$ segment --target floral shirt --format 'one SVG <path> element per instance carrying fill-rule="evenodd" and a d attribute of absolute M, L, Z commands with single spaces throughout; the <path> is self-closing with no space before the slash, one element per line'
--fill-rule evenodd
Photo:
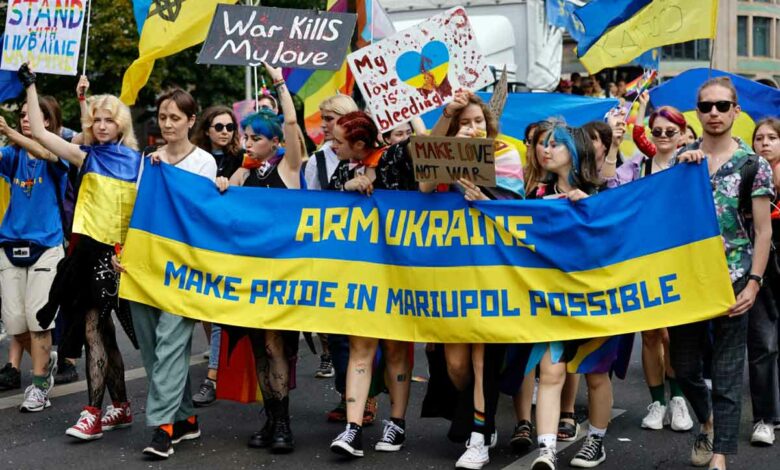
<path fill-rule="evenodd" d="M 739 189 L 741 181 L 741 168 L 746 163 L 749 156 L 754 153 L 752 149 L 739 139 L 735 139 L 740 146 L 728 162 L 723 165 L 711 178 L 716 213 L 724 245 L 729 272 L 732 283 L 751 273 L 753 246 L 747 230 L 738 214 L 739 196 Z M 772 169 L 768 162 L 760 156 L 758 160 L 759 165 L 751 193 L 753 198 L 760 197 L 774 198 L 774 188 L 772 180 Z M 699 148 L 701 139 L 679 151 L 695 150 Z"/>

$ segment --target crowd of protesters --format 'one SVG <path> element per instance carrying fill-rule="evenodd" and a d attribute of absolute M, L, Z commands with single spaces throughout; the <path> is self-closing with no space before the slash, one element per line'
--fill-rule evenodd
<path fill-rule="evenodd" d="M 32 359 L 33 373 L 19 410 L 38 413 L 50 406 L 53 384 L 76 380 L 75 363 L 84 347 L 87 384 L 86 406 L 65 433 L 78 440 L 98 440 L 105 432 L 134 424 L 124 380 L 124 364 L 114 325 L 115 316 L 140 354 L 149 379 L 145 412 L 151 440 L 142 452 L 154 458 L 169 458 L 180 441 L 201 437 L 195 409 L 217 400 L 220 341 L 222 337 L 251 339 L 266 420 L 247 445 L 285 454 L 296 448 L 290 414 L 299 333 L 204 324 L 211 345 L 207 375 L 193 396 L 188 367 L 196 321 L 146 305 L 118 298 L 122 245 L 132 207 L 114 193 L 116 187 L 99 179 L 81 180 L 86 169 L 100 168 L 136 185 L 145 165 L 169 164 L 212 181 L 222 193 L 234 186 L 371 193 L 376 189 L 429 192 L 458 191 L 466 200 L 566 198 L 573 203 L 681 164 L 707 164 L 736 303 L 722 316 L 711 321 L 642 332 L 641 358 L 649 396 L 646 415 L 637 425 L 650 430 L 689 431 L 699 423 L 689 459 L 693 465 L 726 470 L 726 456 L 738 451 L 742 372 L 748 362 L 753 418 L 752 444 L 772 446 L 780 419 L 777 293 L 780 281 L 772 243 L 780 212 L 772 209 L 780 182 L 780 119 L 757 122 L 752 142 L 743 142 L 731 133 L 740 108 L 736 89 L 728 78 L 713 78 L 694 91 L 702 134 L 699 138 L 680 110 L 666 106 L 650 110 L 646 92 L 638 97 L 639 113 L 631 136 L 626 136 L 626 110 L 618 107 L 602 120 L 574 128 L 552 116 L 525 128 L 525 165 L 517 148 L 499 138 L 498 116 L 475 94 L 458 90 L 430 132 L 418 119 L 380 135 L 372 119 L 349 96 L 337 95 L 320 102 L 324 143 L 310 156 L 281 70 L 266 65 L 274 92 L 263 97 L 263 108 L 239 121 L 230 107 L 214 106 L 202 112 L 189 92 L 176 88 L 157 98 L 157 117 L 164 145 L 141 150 L 135 137 L 129 109 L 112 95 L 86 96 L 89 84 L 83 77 L 76 92 L 82 111 L 80 132 L 64 129 L 57 100 L 37 94 L 35 74 L 25 65 L 18 72 L 27 94 L 14 129 L 0 117 L 0 131 L 9 142 L 0 155 L 0 174 L 11 183 L 10 202 L 0 229 L 0 289 L 3 322 L 11 338 L 8 363 L 0 372 L 0 389 L 21 388 L 20 363 L 25 350 Z M 455 467 L 479 470 L 489 462 L 490 449 L 497 445 L 496 412 L 500 393 L 513 396 L 517 423 L 508 442 L 519 450 L 539 445 L 533 470 L 558 468 L 557 443 L 587 435 L 570 466 L 590 469 L 606 461 L 605 440 L 613 401 L 612 379 L 624 378 L 634 334 L 613 337 L 531 344 L 430 344 L 427 350 L 431 382 L 445 385 L 428 391 L 439 408 L 430 413 L 451 418 L 449 438 L 466 446 Z M 316 377 L 334 380 L 341 402 L 324 416 L 345 426 L 329 445 L 332 451 L 350 458 L 365 456 L 363 427 L 377 418 L 376 397 L 386 389 L 392 402 L 374 451 L 395 452 L 404 446 L 407 427 L 419 425 L 407 416 L 414 348 L 411 343 L 341 335 L 319 335 L 322 354 Z M 480 187 L 465 178 L 450 186 L 416 183 L 408 143 L 414 134 L 496 138 L 497 187 Z M 559 91 L 595 97 L 623 97 L 626 82 L 603 83 L 594 77 L 574 77 L 560 82 Z M 83 232 L 92 211 L 112 214 L 112 236 L 98 240 Z M 589 427 L 581 430 L 573 412 L 581 374 L 587 385 Z M 586 349 L 610 358 L 586 370 L 570 370 L 566 364 Z M 640 153 L 622 156 L 619 144 L 631 137 Z M 53 336 L 60 337 L 57 353 L 52 348 Z M 383 364 L 374 370 L 379 347 Z"/>

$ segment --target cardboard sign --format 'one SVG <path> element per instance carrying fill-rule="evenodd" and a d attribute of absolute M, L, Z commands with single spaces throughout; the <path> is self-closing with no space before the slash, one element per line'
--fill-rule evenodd
<path fill-rule="evenodd" d="M 8 2 L 8 10 L 3 40 L 2 62 L 1 69 L 16 71 L 24 62 L 29 62 L 35 72 L 68 75 L 77 75 L 82 28 L 86 18 L 86 5 L 88 0 L 62 0 L 18 1 Z"/>
<path fill-rule="evenodd" d="M 459 89 L 477 90 L 493 82 L 494 78 L 477 47 L 476 38 L 463 8 L 457 7 L 372 45 L 361 49 L 349 55 L 347 61 L 380 131 L 385 132 L 418 116 L 452 101 L 454 92 Z"/>
<path fill-rule="evenodd" d="M 220 4 L 213 18 L 208 35 L 198 58 L 198 63 L 227 65 L 258 66 L 264 61 L 274 66 L 328 70 L 337 70 L 341 68 L 356 22 L 356 14 L 325 12 L 310 10 L 287 9 Z"/>
<path fill-rule="evenodd" d="M 480 138 L 440 137 L 426 136 L 411 136 L 410 149 L 414 167 L 416 182 L 454 183 L 461 178 L 466 178 L 481 186 L 496 187 L 496 179 L 494 157 L 494 139 Z"/>

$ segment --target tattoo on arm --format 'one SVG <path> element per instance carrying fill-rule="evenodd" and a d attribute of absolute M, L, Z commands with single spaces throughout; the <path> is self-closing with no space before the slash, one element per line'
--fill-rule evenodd
<path fill-rule="evenodd" d="M 354 370 L 357 374 L 362 375 L 366 374 L 366 368 L 355 368 Z"/>
<path fill-rule="evenodd" d="M 406 381 L 406 375 L 404 374 L 401 374 L 397 375 L 397 380 L 398 382 L 402 382 Z"/>
<path fill-rule="evenodd" d="M 348 403 L 355 403 L 356 401 L 356 399 L 352 397 L 348 397 L 346 401 Z"/>

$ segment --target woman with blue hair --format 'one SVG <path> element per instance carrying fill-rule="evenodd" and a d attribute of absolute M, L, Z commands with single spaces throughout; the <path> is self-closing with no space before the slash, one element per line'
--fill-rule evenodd
<path fill-rule="evenodd" d="M 264 109 L 243 119 L 241 125 L 244 130 L 244 140 L 247 158 L 242 166 L 230 178 L 218 177 L 216 183 L 220 191 L 224 192 L 231 186 L 301 189 L 300 174 L 302 164 L 303 144 L 292 99 L 280 69 L 264 64 L 276 88 L 283 113 L 283 120 L 272 111 Z M 235 344 L 244 333 L 249 336 L 255 357 L 257 378 L 263 397 L 267 419 L 263 428 L 250 437 L 248 445 L 254 448 L 268 448 L 275 453 L 288 453 L 294 451 L 294 441 L 290 426 L 289 405 L 289 392 L 292 376 L 289 358 L 296 356 L 299 333 L 254 329 L 243 329 L 229 328 L 230 344 Z M 286 142 L 285 151 L 281 150 L 282 142 Z"/>

